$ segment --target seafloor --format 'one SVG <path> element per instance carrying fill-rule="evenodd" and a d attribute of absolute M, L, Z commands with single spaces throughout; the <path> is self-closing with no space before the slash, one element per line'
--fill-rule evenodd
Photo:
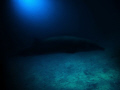
<path fill-rule="evenodd" d="M 15 57 L 8 60 L 8 62 L 6 62 L 6 68 L 7 72 L 6 79 L 6 86 L 8 90 L 120 90 L 120 74 L 119 62 L 118 58 L 107 53 L 106 52 L 108 51 L 93 51 L 89 52 L 82 52 L 71 54 L 61 53 L 55 54 L 41 55 L 37 56 L 19 57 Z"/>

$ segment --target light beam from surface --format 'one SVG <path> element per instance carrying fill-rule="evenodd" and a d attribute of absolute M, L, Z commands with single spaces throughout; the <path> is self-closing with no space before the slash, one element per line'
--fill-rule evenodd
<path fill-rule="evenodd" d="M 54 4 L 53 0 L 12 0 L 12 5 L 15 11 L 15 12 L 17 15 L 18 16 L 25 21 L 36 21 L 34 22 L 39 21 L 45 20 L 45 21 L 51 18 L 52 16 L 53 18 L 54 6 L 53 2 Z"/>

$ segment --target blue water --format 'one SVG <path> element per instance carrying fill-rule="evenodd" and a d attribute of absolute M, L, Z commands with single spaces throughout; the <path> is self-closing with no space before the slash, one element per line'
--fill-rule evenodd
<path fill-rule="evenodd" d="M 4 26 L 2 38 L 4 42 L 3 47 L 5 55 L 5 59 L 3 66 L 4 71 L 4 75 L 3 79 L 5 80 L 6 90 L 120 90 L 120 46 L 120 33 L 119 35 L 120 24 L 119 12 L 116 8 L 112 0 L 106 1 L 108 0 L 92 0 L 94 1 L 86 0 L 73 0 L 75 1 L 69 0 L 70 1 L 62 0 L 8 0 L 5 5 L 3 9 L 4 13 L 3 14 L 3 21 Z M 103 51 L 90 51 L 71 53 L 58 53 L 39 55 L 34 55 L 23 57 L 25 56 L 17 56 L 16 54 L 32 46 L 35 39 L 42 40 L 50 37 L 54 37 L 56 36 L 71 36 L 78 37 L 82 39 L 86 39 L 91 41 L 106 49 Z"/>

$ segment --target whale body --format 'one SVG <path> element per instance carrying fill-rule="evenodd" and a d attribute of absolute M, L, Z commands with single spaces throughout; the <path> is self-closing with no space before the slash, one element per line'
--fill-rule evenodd
<path fill-rule="evenodd" d="M 58 53 L 69 53 L 84 52 L 89 51 L 100 50 L 104 50 L 104 48 L 100 46 L 95 43 L 88 41 L 90 40 L 83 39 L 76 37 L 66 36 L 62 36 L 60 37 L 53 37 L 41 40 L 38 40 L 36 39 L 31 47 L 26 49 L 19 53 L 21 54 L 18 54 L 23 56 L 36 55 L 43 54 Z"/>

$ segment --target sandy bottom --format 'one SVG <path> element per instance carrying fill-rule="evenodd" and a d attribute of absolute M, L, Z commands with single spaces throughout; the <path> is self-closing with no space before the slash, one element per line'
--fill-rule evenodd
<path fill-rule="evenodd" d="M 57 54 L 41 55 L 37 56 L 21 57 L 12 58 L 7 61 L 9 62 L 6 62 L 7 72 L 6 82 L 8 90 L 120 90 L 120 73 L 119 68 L 116 63 L 117 59 L 118 58 L 113 57 L 113 58 L 109 55 L 108 55 L 104 52 L 95 51 L 93 52 L 86 52 L 71 54 Z"/>

